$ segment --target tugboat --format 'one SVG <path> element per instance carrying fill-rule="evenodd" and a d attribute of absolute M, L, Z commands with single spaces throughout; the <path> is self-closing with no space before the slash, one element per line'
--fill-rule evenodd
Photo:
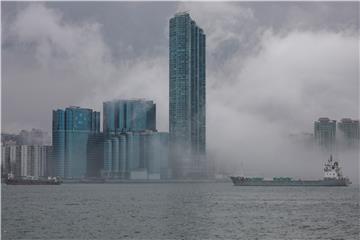
<path fill-rule="evenodd" d="M 61 179 L 57 177 L 37 178 L 31 176 L 21 177 L 15 177 L 14 174 L 10 173 L 9 172 L 7 179 L 5 179 L 5 184 L 10 185 L 59 185 L 62 183 Z"/>
<path fill-rule="evenodd" d="M 231 176 L 230 178 L 235 186 L 348 186 L 351 182 L 348 177 L 343 177 L 339 163 L 333 159 L 331 154 L 330 157 L 324 165 L 324 178 L 320 180 L 294 180 L 289 177 L 275 177 L 271 180 L 265 180 L 262 178 L 257 177 L 253 177 Z"/>

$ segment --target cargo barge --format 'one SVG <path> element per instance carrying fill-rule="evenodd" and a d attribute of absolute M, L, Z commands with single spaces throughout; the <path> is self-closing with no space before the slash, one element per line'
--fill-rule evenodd
<path fill-rule="evenodd" d="M 62 183 L 61 179 L 57 177 L 53 177 L 41 178 L 31 176 L 21 177 L 14 177 L 14 175 L 12 174 L 8 174 L 8 177 L 4 180 L 5 184 L 10 185 L 59 185 Z"/>
<path fill-rule="evenodd" d="M 262 178 L 256 177 L 248 178 L 250 177 L 235 176 L 231 176 L 230 178 L 235 186 L 327 186 L 325 187 L 332 186 L 348 186 L 351 182 L 348 177 L 343 177 L 338 161 L 334 161 L 332 154 L 325 164 L 324 169 L 324 178 L 317 180 L 294 180 L 289 177 L 275 177 L 271 180 L 265 180 Z"/>

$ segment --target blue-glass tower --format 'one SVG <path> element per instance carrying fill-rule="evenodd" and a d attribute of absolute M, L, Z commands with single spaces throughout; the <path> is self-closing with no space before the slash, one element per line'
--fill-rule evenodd
<path fill-rule="evenodd" d="M 87 147 L 89 135 L 93 133 L 99 133 L 100 127 L 100 113 L 89 109 L 77 107 L 70 107 L 63 110 L 59 109 L 53 111 L 53 145 L 55 168 L 55 175 L 65 178 L 76 178 L 85 176 L 87 168 Z"/>
<path fill-rule="evenodd" d="M 114 100 L 114 101 L 103 102 L 103 125 L 104 133 L 108 133 L 110 134 L 131 131 L 138 131 L 151 130 L 156 131 L 156 105 L 153 101 L 141 100 Z"/>
<path fill-rule="evenodd" d="M 183 13 L 177 13 L 174 17 L 170 19 L 169 43 L 169 126 L 171 159 L 174 177 L 189 177 L 187 176 L 201 177 L 207 175 L 206 156 L 206 95 L 205 52 L 206 38 L 203 31 L 190 16 L 187 12 Z"/>
<path fill-rule="evenodd" d="M 103 103 L 103 123 L 104 135 L 107 140 L 104 143 L 104 165 L 102 173 L 103 176 L 115 178 L 128 178 L 132 171 L 141 171 L 147 168 L 147 162 L 148 156 L 145 156 L 143 149 L 147 146 L 147 142 L 145 140 L 145 136 L 151 133 L 156 134 L 156 107 L 155 102 L 141 99 L 137 100 L 129 100 L 117 99 L 119 100 L 108 101 Z"/>

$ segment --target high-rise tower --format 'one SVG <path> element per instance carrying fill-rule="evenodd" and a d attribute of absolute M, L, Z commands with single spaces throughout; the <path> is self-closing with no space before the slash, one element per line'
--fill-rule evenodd
<path fill-rule="evenodd" d="M 74 178 L 83 177 L 86 175 L 87 165 L 87 146 L 89 135 L 95 133 L 99 133 L 100 129 L 100 113 L 96 112 L 91 109 L 76 107 L 69 107 L 64 110 L 60 109 L 53 111 L 53 152 L 55 167 L 55 175 L 64 178 Z"/>
<path fill-rule="evenodd" d="M 342 134 L 342 136 L 344 139 L 347 146 L 348 147 L 357 147 L 359 144 L 360 137 L 359 132 L 360 134 L 359 127 L 359 120 L 353 120 L 349 118 L 344 118 L 339 121 L 338 124 L 338 128 Z"/>
<path fill-rule="evenodd" d="M 176 15 L 170 19 L 169 44 L 169 120 L 170 144 L 170 151 L 174 177 L 201 177 L 207 175 L 206 156 L 206 87 L 205 64 L 205 42 L 206 38 L 203 31 L 190 16 L 187 12 L 174 14 Z"/>
<path fill-rule="evenodd" d="M 335 150 L 336 127 L 336 120 L 330 120 L 330 119 L 326 117 L 321 117 L 323 118 L 319 118 L 319 120 L 314 122 L 314 134 L 316 142 L 325 150 L 330 152 L 334 152 Z"/>

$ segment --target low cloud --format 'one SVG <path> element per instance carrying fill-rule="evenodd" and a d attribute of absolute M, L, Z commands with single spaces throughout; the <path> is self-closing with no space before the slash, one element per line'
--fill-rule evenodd
<path fill-rule="evenodd" d="M 232 75 L 223 74 L 222 78 L 235 78 L 219 87 L 210 88 L 209 93 L 212 97 L 208 102 L 208 127 L 218 125 L 217 131 L 209 131 L 209 150 L 216 159 L 226 159 L 239 169 L 241 161 L 251 171 L 261 175 L 281 175 L 288 174 L 297 175 L 301 172 L 310 177 L 316 177 L 322 170 L 322 161 L 328 157 L 316 148 L 310 149 L 306 146 L 292 141 L 288 134 L 297 134 L 311 141 L 306 135 L 302 136 L 302 132 L 313 132 L 313 121 L 322 116 L 327 116 L 338 120 L 344 117 L 358 118 L 358 61 L 355 53 L 358 46 L 358 41 L 356 37 L 330 32 L 293 31 L 284 36 L 279 36 L 270 32 L 264 33 L 261 43 L 261 51 L 256 55 L 248 58 L 241 69 L 237 64 L 237 56 L 230 60 L 227 66 Z M 358 149 L 351 152 L 343 152 L 339 154 L 347 173 L 356 179 L 358 166 Z M 261 170 L 266 166 L 267 171 Z"/>
<path fill-rule="evenodd" d="M 167 130 L 167 118 L 162 114 L 168 110 L 159 110 L 167 107 L 167 62 L 165 57 L 140 57 L 133 59 L 113 59 L 110 50 L 103 40 L 101 29 L 101 24 L 94 22 L 70 23 L 65 20 L 59 12 L 47 7 L 43 4 L 31 4 L 19 11 L 6 34 L 5 42 L 11 42 L 11 48 L 3 48 L 3 56 L 6 60 L 5 65 L 3 88 L 9 90 L 17 89 L 15 95 L 13 91 L 3 91 L 5 103 L 2 110 L 6 113 L 4 127 L 12 129 L 26 127 L 29 120 L 40 119 L 36 127 L 45 127 L 50 130 L 51 124 L 51 110 L 57 108 L 73 105 L 79 105 L 85 107 L 92 107 L 98 111 L 102 109 L 102 102 L 114 98 L 148 98 L 156 101 L 159 111 L 159 125 L 162 130 Z M 31 108 L 27 108 L 29 103 L 33 103 Z M 11 122 L 17 122 L 12 127 Z"/>
<path fill-rule="evenodd" d="M 178 10 L 190 10 L 191 15 L 207 34 L 207 146 L 209 158 L 228 170 L 239 171 L 241 161 L 249 173 L 268 176 L 289 174 L 295 176 L 321 177 L 322 163 L 328 156 L 290 139 L 289 134 L 303 136 L 301 132 L 313 132 L 313 121 L 324 115 L 338 120 L 344 117 L 358 118 L 359 112 L 358 58 L 359 46 L 358 33 L 351 27 L 340 31 L 305 29 L 289 29 L 280 32 L 260 25 L 252 9 L 239 6 L 233 3 L 181 3 Z M 103 39 L 102 24 L 95 22 L 69 22 L 59 12 L 42 4 L 29 4 L 24 8 L 19 10 L 13 22 L 7 23 L 3 47 L 3 129 L 41 127 L 48 131 L 51 127 L 51 109 L 75 105 L 101 110 L 103 101 L 119 98 L 146 98 L 156 101 L 157 107 L 158 130 L 168 131 L 168 55 L 125 57 L 114 58 L 110 48 Z M 339 158 L 344 158 L 345 172 L 357 178 L 358 166 L 358 149 L 352 152 L 340 153 Z M 118 45 L 133 49 L 128 43 L 121 44 L 121 35 Z"/>
<path fill-rule="evenodd" d="M 359 48 L 358 32 L 352 27 L 337 31 L 296 28 L 284 31 L 275 31 L 271 28 L 253 28 L 251 33 L 248 27 L 258 23 L 252 10 L 231 3 L 200 4 L 186 3 L 178 9 L 189 9 L 194 19 L 204 28 L 207 35 L 207 45 L 213 46 L 207 48 L 208 58 L 221 55 L 226 57 L 216 67 L 216 62 L 210 61 L 207 71 L 207 112 L 208 154 L 217 164 L 231 172 L 239 171 L 242 165 L 251 173 L 266 176 L 290 174 L 296 176 L 321 177 L 322 164 L 328 156 L 315 147 L 309 149 L 312 139 L 307 133 L 313 133 L 313 122 L 323 115 L 338 120 L 344 117 L 358 118 L 359 114 L 358 56 Z M 356 179 L 358 174 L 358 148 L 351 152 L 343 152 L 339 153 L 346 172 Z M 231 45 L 249 47 L 252 51 L 245 51 L 244 47 L 232 48 L 231 54 L 223 54 L 231 39 Z M 294 141 L 291 135 L 298 136 L 302 141 Z"/>

